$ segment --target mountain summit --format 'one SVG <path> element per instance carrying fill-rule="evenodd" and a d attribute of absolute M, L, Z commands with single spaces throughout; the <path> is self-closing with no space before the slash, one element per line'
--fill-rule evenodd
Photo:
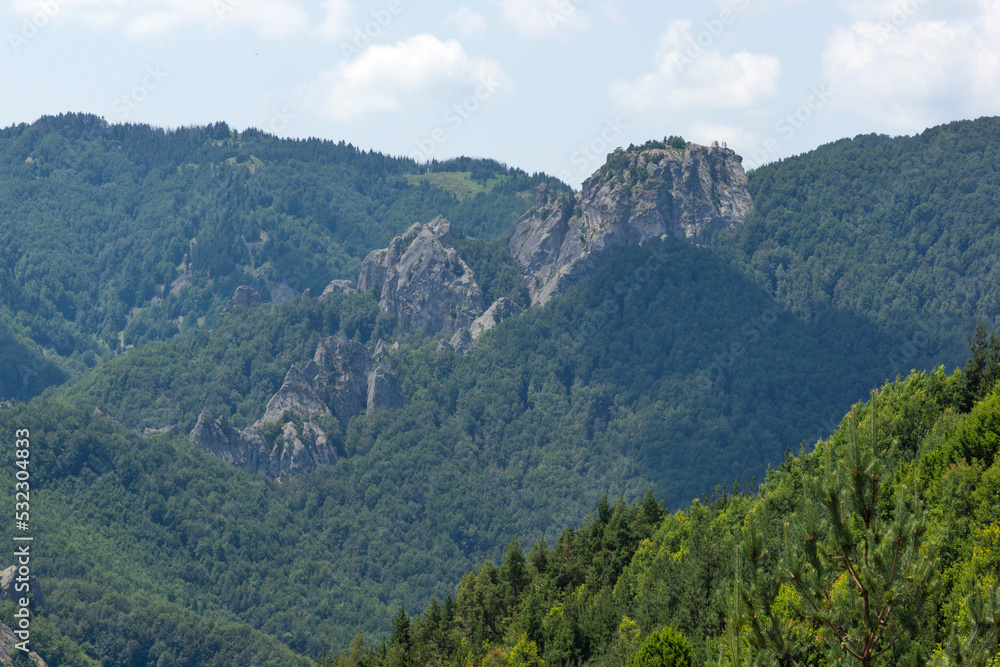
<path fill-rule="evenodd" d="M 553 193 L 543 184 L 536 187 L 536 204 L 507 233 L 510 250 L 528 274 L 532 305 L 541 305 L 570 286 L 590 276 L 615 248 L 670 236 L 701 244 L 707 243 L 716 231 L 742 222 L 752 203 L 742 159 L 732 150 L 717 146 L 708 147 L 672 139 L 613 151 L 604 166 L 584 182 L 581 192 L 575 194 Z"/>

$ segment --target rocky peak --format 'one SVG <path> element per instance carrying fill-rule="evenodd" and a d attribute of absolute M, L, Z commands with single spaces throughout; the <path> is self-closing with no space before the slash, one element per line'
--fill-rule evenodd
<path fill-rule="evenodd" d="M 269 423 L 278 422 L 286 411 L 290 412 L 293 416 L 300 416 L 309 419 L 330 415 L 331 411 L 321 399 L 303 371 L 293 366 L 289 370 L 286 375 L 281 388 L 270 400 L 267 405 L 264 414 L 257 423 L 258 426 Z"/>
<path fill-rule="evenodd" d="M 673 148 L 665 142 L 650 142 L 643 147 L 617 150 L 609 155 L 607 163 L 587 180 L 578 194 L 553 194 L 547 189 L 536 188 L 536 205 L 507 231 L 510 250 L 528 274 L 532 305 L 539 305 L 592 274 L 615 248 L 670 236 L 698 244 L 706 244 L 717 231 L 742 223 L 752 204 L 746 176 L 739 155 L 727 148 L 702 146 L 689 143 L 683 148 Z"/>
<path fill-rule="evenodd" d="M 353 281 L 349 280 L 336 279 L 329 283 L 321 294 L 321 298 L 334 293 L 341 293 L 346 294 L 353 293 L 355 289 Z"/>
<path fill-rule="evenodd" d="M 388 248 L 373 251 L 364 259 L 358 282 L 358 289 L 373 290 L 379 296 L 381 309 L 396 314 L 401 327 L 405 332 L 432 335 L 442 332 L 449 332 L 469 324 L 483 312 L 484 306 L 482 294 L 471 269 L 458 256 L 456 250 L 443 246 L 451 237 L 450 223 L 439 216 L 426 225 L 416 223 L 402 235 L 393 239 Z"/>

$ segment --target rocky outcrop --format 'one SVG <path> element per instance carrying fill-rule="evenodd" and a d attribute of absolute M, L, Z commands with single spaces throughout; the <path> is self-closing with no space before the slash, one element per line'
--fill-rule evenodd
<path fill-rule="evenodd" d="M 199 415 L 196 423 L 189 436 L 190 440 L 196 444 L 205 452 L 228 463 L 256 471 L 259 452 L 250 450 L 238 432 L 230 427 L 221 418 L 213 418 L 209 412 L 203 410 Z"/>
<path fill-rule="evenodd" d="M 338 279 L 330 282 L 321 294 L 321 298 L 334 293 L 341 293 L 348 294 L 356 291 L 352 280 L 342 280 Z"/>
<path fill-rule="evenodd" d="M 581 192 L 574 195 L 550 192 L 543 184 L 536 190 L 536 206 L 508 230 L 507 238 L 511 252 L 526 270 L 533 305 L 539 305 L 589 276 L 619 247 L 670 236 L 698 244 L 706 244 L 717 231 L 742 223 L 752 204 L 745 173 L 739 155 L 726 148 L 701 146 L 688 143 L 684 149 L 649 146 L 612 152 L 607 163 L 584 183 Z"/>
<path fill-rule="evenodd" d="M 28 587 L 28 591 L 20 591 L 16 590 L 18 565 L 11 565 L 0 572 L 0 600 L 18 602 L 21 598 L 26 597 L 30 594 L 35 605 L 40 605 L 44 604 L 44 598 L 41 587 L 37 578 L 35 575 L 29 575 L 27 581 L 22 583 L 27 583 Z"/>
<path fill-rule="evenodd" d="M 470 325 L 469 332 L 473 340 L 477 340 L 483 333 L 494 328 L 503 321 L 507 319 L 522 314 L 522 309 L 518 304 L 506 297 L 501 297 L 494 302 L 486 311 Z"/>
<path fill-rule="evenodd" d="M 336 463 L 337 457 L 336 451 L 329 442 L 324 432 L 314 423 L 307 421 L 299 428 L 293 420 L 283 424 L 280 435 L 271 441 L 266 437 L 264 426 L 257 424 L 243 430 L 233 429 L 220 418 L 214 420 L 208 412 L 202 412 L 189 438 L 204 451 L 224 461 L 245 469 L 272 477 L 283 477 L 309 471 L 320 465 Z"/>
<path fill-rule="evenodd" d="M 315 366 L 315 375 L 311 379 L 317 394 L 324 399 L 344 425 L 350 419 L 361 412 L 366 406 L 368 379 L 371 365 L 371 355 L 363 345 L 341 335 L 323 339 L 318 345 L 310 366 Z"/>
<path fill-rule="evenodd" d="M 10 654 L 21 651 L 16 645 L 22 640 L 16 636 L 11 628 L 4 623 L 0 621 L 0 665 L 5 667 L 15 664 Z M 34 651 L 30 651 L 27 655 L 29 663 L 35 667 L 47 667 L 47 663 Z"/>
<path fill-rule="evenodd" d="M 369 411 L 381 408 L 398 408 L 404 406 L 405 400 L 400 384 L 392 373 L 390 366 L 386 363 L 380 363 L 373 368 L 368 378 L 367 407 Z"/>
<path fill-rule="evenodd" d="M 307 422 L 299 429 L 293 421 L 283 425 L 281 434 L 270 447 L 266 461 L 258 466 L 258 471 L 270 477 L 283 477 L 314 469 L 318 466 L 337 463 L 337 455 L 335 449 L 330 445 L 324 432 L 313 423 Z"/>
<path fill-rule="evenodd" d="M 381 310 L 396 314 L 401 329 L 407 333 L 431 335 L 466 327 L 483 312 L 484 306 L 482 294 L 472 271 L 458 256 L 455 250 L 444 246 L 452 236 L 450 225 L 444 218 L 439 217 L 425 225 L 416 223 L 401 236 L 395 238 L 388 248 L 373 251 L 364 259 L 357 289 L 374 291 L 379 297 Z"/>
<path fill-rule="evenodd" d="M 321 340 L 312 359 L 302 368 L 290 367 L 281 387 L 268 403 L 262 417 L 250 427 L 242 430 L 234 428 L 221 418 L 214 418 L 206 411 L 202 411 L 188 438 L 210 455 L 247 470 L 277 478 L 302 473 L 337 461 L 336 450 L 315 420 L 334 414 L 343 424 L 366 409 L 401 407 L 405 401 L 401 388 L 386 359 L 388 352 L 383 342 L 372 354 L 364 345 L 340 335 Z"/>
<path fill-rule="evenodd" d="M 160 428 L 154 428 L 146 427 L 143 431 L 143 436 L 147 437 L 155 435 L 176 435 L 178 430 L 176 425 L 170 425 Z"/>
<path fill-rule="evenodd" d="M 233 310 L 235 306 L 245 306 L 251 308 L 260 307 L 263 303 L 261 295 L 254 289 L 248 286 L 243 285 L 238 287 L 235 291 L 233 297 L 228 301 L 223 309 L 220 313 L 220 316 L 228 314 Z"/>
<path fill-rule="evenodd" d="M 125 428 L 122 423 L 117 420 L 105 406 L 96 406 L 94 412 L 95 415 L 109 422 L 114 426 L 118 428 Z"/>
<path fill-rule="evenodd" d="M 476 344 L 474 339 L 471 334 L 469 329 L 463 327 L 457 331 L 447 343 L 448 347 L 461 354 L 470 354 L 474 352 L 476 348 Z M 439 346 L 438 350 L 444 349 Z"/>
<path fill-rule="evenodd" d="M 268 402 L 264 414 L 257 422 L 257 426 L 280 421 L 286 411 L 295 416 L 300 416 L 310 419 L 330 415 L 331 411 L 323 401 L 307 378 L 303 371 L 292 366 L 287 373 L 280 389 Z"/>

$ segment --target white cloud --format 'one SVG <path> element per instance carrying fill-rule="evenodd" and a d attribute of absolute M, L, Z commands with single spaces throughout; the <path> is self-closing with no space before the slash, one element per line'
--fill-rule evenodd
<path fill-rule="evenodd" d="M 317 28 L 317 33 L 326 38 L 332 40 L 343 39 L 350 35 L 352 12 L 352 6 L 350 0 L 326 0 L 323 4 L 325 15 L 324 22 Z"/>
<path fill-rule="evenodd" d="M 567 39 L 572 33 L 581 32 L 588 29 L 592 23 L 580 5 L 586 0 L 494 0 L 499 6 L 502 19 L 515 30 L 519 37 L 530 40 L 555 39 Z"/>
<path fill-rule="evenodd" d="M 467 6 L 462 6 L 448 17 L 445 24 L 452 24 L 456 26 L 460 34 L 464 37 L 472 37 L 484 33 L 487 26 L 486 18 L 482 15 L 474 11 Z"/>
<path fill-rule="evenodd" d="M 664 112 L 685 110 L 726 109 L 752 109 L 776 92 L 781 72 L 780 60 L 774 56 L 741 52 L 725 55 L 711 48 L 716 38 L 709 32 L 695 34 L 690 21 L 676 20 L 670 24 L 661 38 L 655 57 L 656 68 L 651 72 L 633 81 L 617 80 L 611 85 L 610 94 L 613 100 L 622 107 L 640 112 Z"/>
<path fill-rule="evenodd" d="M 950 20 L 932 19 L 923 15 L 923 5 L 917 0 L 910 0 L 878 18 L 853 22 L 850 26 L 838 28 L 828 40 L 823 56 L 823 75 L 834 91 L 833 107 L 880 121 L 886 130 L 902 132 L 916 131 L 948 119 L 996 113 L 1000 99 L 1000 0 L 982 0 L 977 3 L 977 14 Z"/>
<path fill-rule="evenodd" d="M 471 59 L 457 40 L 442 41 L 428 33 L 411 37 L 392 45 L 371 45 L 353 60 L 340 62 L 335 69 L 321 74 L 319 85 L 306 93 L 311 97 L 319 99 L 324 114 L 336 120 L 355 120 L 377 112 L 397 112 L 441 95 L 452 96 L 472 94 L 489 96 L 508 86 L 509 80 L 502 68 L 494 61 L 485 58 Z"/>
<path fill-rule="evenodd" d="M 53 18 L 76 17 L 89 27 L 107 30 L 120 30 L 132 39 L 141 39 L 193 24 L 199 25 L 211 31 L 222 29 L 228 25 L 248 27 L 264 37 L 282 38 L 303 31 L 308 23 L 308 17 L 296 0 L 25 0 L 13 0 L 12 7 L 16 13 L 28 17 L 43 13 Z"/>

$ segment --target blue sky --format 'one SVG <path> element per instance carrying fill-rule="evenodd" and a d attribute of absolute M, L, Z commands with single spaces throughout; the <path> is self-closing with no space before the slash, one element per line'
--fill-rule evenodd
<path fill-rule="evenodd" d="M 112 122 L 142 122 L 169 128 L 224 120 L 235 128 L 258 127 L 280 136 L 343 139 L 362 148 L 423 159 L 469 155 L 495 158 L 530 171 L 545 170 L 578 187 L 615 146 L 676 134 L 700 143 L 723 141 L 743 155 L 748 168 L 860 133 L 910 134 L 952 120 L 1000 114 L 1000 0 L 724 0 L 651 2 L 604 0 L 502 0 L 428 3 L 403 0 L 3 0 L 0 4 L 0 126 L 67 111 L 93 112 Z"/>

